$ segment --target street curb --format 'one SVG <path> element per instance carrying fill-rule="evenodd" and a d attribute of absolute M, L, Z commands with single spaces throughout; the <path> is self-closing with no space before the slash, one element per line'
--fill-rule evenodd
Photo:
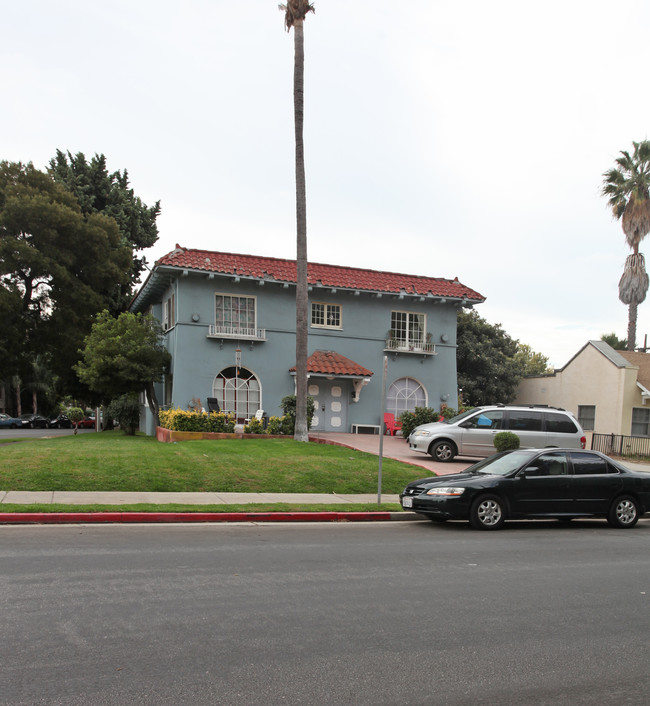
<path fill-rule="evenodd" d="M 422 520 L 421 516 L 411 512 L 350 512 L 324 511 L 320 512 L 267 512 L 263 513 L 247 512 L 220 513 L 208 512 L 180 512 L 176 513 L 148 512 L 114 512 L 44 513 L 0 513 L 0 524 L 48 524 L 111 523 L 192 523 L 207 522 L 211 523 L 242 522 L 312 522 L 389 521 Z"/>

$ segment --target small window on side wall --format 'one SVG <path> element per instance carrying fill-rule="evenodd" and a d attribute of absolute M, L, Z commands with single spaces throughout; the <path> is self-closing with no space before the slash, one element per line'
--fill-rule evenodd
<path fill-rule="evenodd" d="M 595 405 L 578 405 L 578 421 L 584 431 L 593 431 L 595 427 Z"/>

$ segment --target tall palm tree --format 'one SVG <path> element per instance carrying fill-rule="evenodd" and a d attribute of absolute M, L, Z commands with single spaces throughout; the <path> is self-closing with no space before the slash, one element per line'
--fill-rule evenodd
<path fill-rule="evenodd" d="M 296 183 L 297 252 L 296 317 L 296 414 L 294 438 L 299 441 L 308 441 L 307 405 L 308 310 L 307 255 L 306 210 L 306 197 L 303 130 L 304 103 L 304 21 L 307 13 L 315 11 L 314 6 L 306 0 L 290 0 L 285 4 L 278 5 L 285 14 L 284 17 L 286 30 L 294 29 L 294 86 L 295 167 Z"/>
<path fill-rule="evenodd" d="M 608 198 L 608 203 L 615 218 L 621 220 L 626 240 L 633 252 L 626 260 L 624 272 L 619 282 L 619 299 L 628 306 L 628 327 L 627 346 L 628 350 L 634 350 L 636 345 L 637 306 L 644 301 L 649 287 L 649 281 L 643 254 L 639 253 L 639 243 L 650 231 L 650 141 L 646 140 L 641 142 L 633 142 L 633 154 L 623 150 L 615 161 L 616 166 L 603 174 L 602 194 Z"/>

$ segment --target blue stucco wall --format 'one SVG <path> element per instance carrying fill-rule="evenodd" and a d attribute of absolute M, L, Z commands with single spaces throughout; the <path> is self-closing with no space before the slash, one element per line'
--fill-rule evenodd
<path fill-rule="evenodd" d="M 171 279 L 168 289 L 156 300 L 151 311 L 161 318 L 162 304 L 173 292 L 175 300 L 175 325 L 165 333 L 165 343 L 172 356 L 173 393 L 170 406 L 187 409 L 192 398 L 199 398 L 207 408 L 206 398 L 212 395 L 213 382 L 219 371 L 235 364 L 235 348 L 241 348 L 241 365 L 254 373 L 261 383 L 261 406 L 268 415 L 280 415 L 280 399 L 294 392 L 294 379 L 289 370 L 295 363 L 295 288 L 272 282 L 260 283 L 242 278 L 238 283 L 233 278 L 191 273 Z M 457 407 L 456 346 L 457 303 L 411 297 L 381 296 L 337 290 L 335 294 L 328 288 L 312 287 L 309 300 L 341 305 L 342 329 L 309 328 L 309 355 L 316 350 L 332 350 L 373 371 L 371 382 L 362 388 L 359 402 L 350 402 L 350 383 L 344 384 L 347 405 L 346 432 L 353 423 L 381 423 L 382 376 L 384 355 L 388 356 L 387 390 L 394 380 L 404 377 L 414 378 L 425 388 L 427 395 L 426 405 L 439 409 L 443 399 L 451 407 Z M 215 293 L 255 296 L 257 301 L 257 327 L 266 329 L 266 341 L 207 338 L 209 325 L 214 323 Z M 400 352 L 396 356 L 384 350 L 393 310 L 426 313 L 426 329 L 437 349 L 437 355 L 429 356 Z M 160 404 L 165 402 L 164 389 L 160 385 L 158 392 Z M 150 419 L 144 426 L 147 433 L 153 433 L 153 425 Z"/>

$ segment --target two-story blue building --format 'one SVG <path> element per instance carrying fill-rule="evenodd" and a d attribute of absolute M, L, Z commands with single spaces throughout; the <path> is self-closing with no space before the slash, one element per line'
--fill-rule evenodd
<path fill-rule="evenodd" d="M 457 406 L 456 343 L 457 310 L 485 301 L 483 296 L 454 279 L 435 278 L 312 263 L 308 267 L 309 297 L 309 336 L 308 391 L 317 404 L 311 430 L 350 431 L 353 425 L 382 425 L 384 410 L 398 415 L 417 406 Z M 216 398 L 222 411 L 234 412 L 241 423 L 262 408 L 268 416 L 281 415 L 280 400 L 295 391 L 295 304 L 296 264 L 294 260 L 188 249 L 179 246 L 158 260 L 130 306 L 132 312 L 151 312 L 162 322 L 166 345 L 172 357 L 170 373 L 157 389 L 158 401 L 166 407 L 190 408 L 198 403 L 207 409 L 207 398 Z M 384 356 L 387 360 L 386 409 L 381 409 Z M 147 433 L 154 434 L 153 421 L 146 409 L 144 426 Z"/>

